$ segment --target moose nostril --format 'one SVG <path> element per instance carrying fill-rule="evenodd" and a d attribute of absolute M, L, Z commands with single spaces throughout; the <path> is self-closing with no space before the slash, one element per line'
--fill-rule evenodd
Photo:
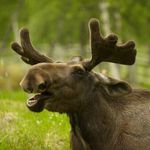
<path fill-rule="evenodd" d="M 33 91 L 33 89 L 31 88 L 24 88 L 24 91 L 28 93 L 32 93 Z"/>

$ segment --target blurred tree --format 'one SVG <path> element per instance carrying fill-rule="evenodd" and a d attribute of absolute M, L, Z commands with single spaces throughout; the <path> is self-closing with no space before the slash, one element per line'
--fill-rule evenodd
<path fill-rule="evenodd" d="M 81 1 L 75 0 L 64 0 L 63 2 L 58 0 L 50 0 L 52 1 L 46 0 L 39 1 L 33 0 L 16 0 L 12 1 L 10 0 L 4 1 L 6 0 L 1 0 L 0 4 L 1 13 L 0 17 L 1 17 L 0 21 L 1 25 L 0 35 L 1 41 L 4 39 L 7 34 L 8 29 L 10 30 L 11 23 L 13 18 L 15 21 L 15 16 L 17 13 L 17 19 L 20 27 L 21 25 L 29 27 L 33 35 L 32 35 L 35 42 L 40 41 L 41 43 L 45 42 L 58 43 L 65 45 L 77 43 L 80 43 L 80 45 L 85 45 L 87 42 L 87 22 L 91 17 L 95 17 L 100 18 L 101 16 L 99 6 L 104 0 L 96 0 L 92 1 L 80 0 Z M 124 1 L 106 0 L 109 4 L 110 24 L 110 30 L 117 32 L 122 35 L 122 39 L 124 40 L 134 36 L 141 42 L 149 43 L 149 36 L 150 30 L 149 26 L 150 18 L 149 10 L 150 6 L 150 2 L 146 0 L 140 1 L 128 0 Z M 115 14 L 119 14 L 120 20 L 121 25 L 119 31 L 116 27 L 114 19 L 117 15 Z"/>
<path fill-rule="evenodd" d="M 11 33 L 11 26 L 12 14 L 13 16 L 16 11 L 17 5 L 18 0 L 10 1 L 12 0 L 7 1 L 5 0 L 1 0 L 0 3 L 0 8 L 1 12 L 0 17 L 0 28 L 1 26 L 0 35 L 0 50 L 1 50 L 5 49 L 3 48 L 6 47 L 6 43 L 7 45 L 10 39 L 12 34 Z"/>
<path fill-rule="evenodd" d="M 119 34 L 122 38 L 121 41 L 125 41 L 128 39 L 133 39 L 137 41 L 143 45 L 150 45 L 148 39 L 150 31 L 149 25 L 150 21 L 150 14 L 148 13 L 150 6 L 150 2 L 146 0 L 142 1 L 138 0 L 139 1 L 129 0 L 123 1 L 107 0 L 108 5 L 109 4 L 108 8 L 110 16 L 109 18 L 110 20 L 109 26 L 110 24 L 110 30 L 114 31 L 114 32 Z M 133 67 L 129 67 L 128 80 L 133 83 L 135 83 L 137 78 L 136 70 L 134 65 Z M 140 50 L 138 50 L 138 53 L 140 53 Z M 150 60 L 150 56 L 149 54 L 149 58 Z"/>
<path fill-rule="evenodd" d="M 131 36 L 132 33 L 137 39 L 138 41 L 143 43 L 143 41 L 146 45 L 147 41 L 149 44 L 149 38 L 150 30 L 149 26 L 150 22 L 150 15 L 149 11 L 150 7 L 150 1 L 145 0 L 141 1 L 139 0 L 135 2 L 134 0 L 129 0 L 124 4 L 120 2 L 120 6 L 121 10 L 120 11 L 122 18 L 123 23 L 122 24 L 122 32 L 124 36 L 124 37 L 129 36 Z M 129 34 L 125 34 L 126 31 Z M 124 33 L 123 31 L 124 28 Z M 144 33 L 146 34 L 143 34 Z"/>
<path fill-rule="evenodd" d="M 40 41 L 41 42 L 52 43 L 52 47 L 55 43 L 59 43 L 65 46 L 70 46 L 68 45 L 79 43 L 80 46 L 83 51 L 81 51 L 81 55 L 84 55 L 84 47 L 87 43 L 88 31 L 87 24 L 90 18 L 93 17 L 99 17 L 99 10 L 98 6 L 99 0 L 96 0 L 88 3 L 84 0 L 79 1 L 77 0 L 65 0 L 62 2 L 57 0 L 53 0 L 49 1 L 49 0 L 38 1 L 34 0 L 30 1 L 31 0 L 26 0 L 25 7 L 25 11 L 27 11 L 29 15 L 27 25 L 30 29 L 32 31 L 34 42 Z"/>

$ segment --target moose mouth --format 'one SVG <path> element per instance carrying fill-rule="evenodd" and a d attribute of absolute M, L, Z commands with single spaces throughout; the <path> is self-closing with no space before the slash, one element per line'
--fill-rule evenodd
<path fill-rule="evenodd" d="M 46 100 L 52 97 L 53 93 L 47 92 L 45 90 L 45 92 L 37 94 L 36 95 L 32 97 L 27 100 L 27 107 L 32 111 L 37 112 L 41 112 L 44 108 L 45 104 L 45 100 Z"/>

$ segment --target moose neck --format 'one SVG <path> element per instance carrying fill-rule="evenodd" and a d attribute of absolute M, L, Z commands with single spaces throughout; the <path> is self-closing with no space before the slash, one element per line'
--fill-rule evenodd
<path fill-rule="evenodd" d="M 70 121 L 73 132 L 79 132 L 80 136 L 81 137 L 82 137 L 84 141 L 90 145 L 91 149 L 95 149 L 96 150 L 100 147 L 102 148 L 102 147 L 106 149 L 110 147 L 106 147 L 105 145 L 109 146 L 113 145 L 111 143 L 116 139 L 113 139 L 116 129 L 116 114 L 111 106 L 111 104 L 105 100 L 105 98 L 101 93 L 97 92 L 96 92 L 94 97 L 91 97 L 89 102 L 89 96 L 88 99 L 89 103 L 88 104 L 85 108 L 78 112 L 69 114 Z"/>

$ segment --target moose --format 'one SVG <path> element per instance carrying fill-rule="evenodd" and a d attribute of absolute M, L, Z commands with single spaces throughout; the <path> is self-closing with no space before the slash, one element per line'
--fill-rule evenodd
<path fill-rule="evenodd" d="M 103 37 L 100 32 L 100 25 L 98 19 L 92 18 L 89 22 L 90 41 L 92 58 L 88 60 L 83 59 L 80 57 L 74 57 L 67 62 L 58 62 L 38 52 L 32 45 L 30 38 L 28 29 L 24 28 L 20 31 L 21 45 L 14 41 L 11 46 L 14 51 L 21 56 L 21 59 L 28 64 L 33 65 L 25 75 L 20 84 L 24 91 L 28 93 L 34 93 L 35 95 L 27 100 L 27 106 L 31 111 L 40 112 L 44 109 L 55 112 L 66 113 L 70 119 L 71 129 L 70 133 L 71 137 L 71 149 L 74 150 L 150 150 L 150 91 L 141 89 L 134 89 L 126 82 L 103 75 L 103 74 L 92 71 L 95 66 L 102 62 L 111 62 L 126 65 L 130 65 L 134 64 L 136 55 L 135 43 L 132 41 L 128 41 L 127 43 L 119 45 L 117 44 L 118 38 L 116 34 L 111 34 L 106 37 Z"/>

